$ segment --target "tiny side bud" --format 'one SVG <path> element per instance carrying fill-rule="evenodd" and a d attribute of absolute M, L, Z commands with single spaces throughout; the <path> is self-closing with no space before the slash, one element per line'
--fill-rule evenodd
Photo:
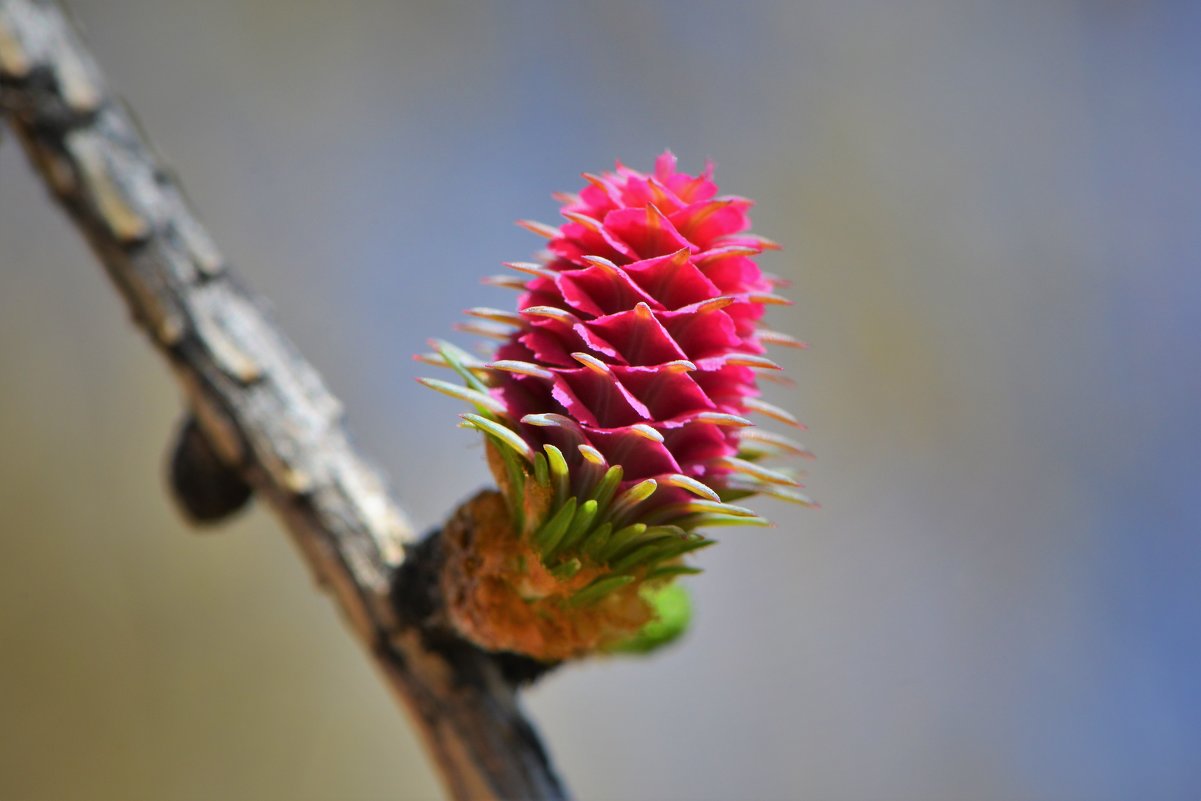
<path fill-rule="evenodd" d="M 185 517 L 192 523 L 203 524 L 216 523 L 234 514 L 246 504 L 252 493 L 252 489 L 237 472 L 224 463 L 216 453 L 194 417 L 189 414 L 182 423 L 173 447 L 169 469 L 169 478 L 172 494 Z"/>

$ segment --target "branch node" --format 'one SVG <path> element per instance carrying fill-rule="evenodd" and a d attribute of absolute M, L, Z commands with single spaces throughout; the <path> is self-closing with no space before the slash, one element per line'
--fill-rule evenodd
<path fill-rule="evenodd" d="M 169 473 L 172 494 L 181 510 L 190 521 L 197 524 L 210 524 L 222 521 L 242 508 L 252 495 L 252 489 L 240 476 L 219 457 L 193 415 L 189 413 L 182 424 L 173 447 Z"/>

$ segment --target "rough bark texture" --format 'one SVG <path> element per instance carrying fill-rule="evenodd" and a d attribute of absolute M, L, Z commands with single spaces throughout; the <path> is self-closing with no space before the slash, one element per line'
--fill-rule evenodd
<path fill-rule="evenodd" d="M 444 627 L 436 573 L 441 557 L 437 533 L 420 544 L 376 469 L 367 463 L 347 437 L 340 405 L 319 376 L 264 313 L 263 305 L 235 281 L 222 254 L 192 213 L 176 181 L 153 152 L 126 109 L 108 89 L 97 66 L 55 3 L 35 0 L 0 0 L 0 107 L 44 181 L 88 241 L 127 302 L 134 318 L 168 362 L 185 391 L 188 407 L 172 464 L 172 486 L 183 508 L 194 521 L 216 521 L 240 507 L 251 490 L 274 509 L 299 546 L 318 583 L 332 595 L 396 696 L 409 708 L 455 798 L 561 798 L 566 796 L 534 731 L 518 707 L 515 686 L 544 670 L 534 662 L 482 652 Z"/>

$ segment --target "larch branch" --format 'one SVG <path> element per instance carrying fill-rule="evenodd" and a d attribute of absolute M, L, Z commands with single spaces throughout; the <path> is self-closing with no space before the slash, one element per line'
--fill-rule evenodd
<path fill-rule="evenodd" d="M 562 798 L 566 796 L 534 731 L 518 707 L 514 677 L 533 668 L 479 650 L 439 626 L 436 569 L 440 551 L 436 536 L 419 544 L 377 470 L 364 459 L 346 434 L 341 407 L 314 369 L 264 312 L 263 305 L 236 281 L 224 256 L 190 209 L 176 179 L 162 164 L 122 103 L 111 93 L 96 63 L 56 3 L 40 0 L 0 0 L 0 112 L 17 134 L 41 177 L 102 261 L 137 322 L 166 359 L 183 388 L 189 408 L 172 469 L 176 492 L 195 518 L 222 518 L 252 491 L 271 505 L 298 545 L 318 583 L 332 595 L 392 691 L 410 710 L 454 798 Z"/>

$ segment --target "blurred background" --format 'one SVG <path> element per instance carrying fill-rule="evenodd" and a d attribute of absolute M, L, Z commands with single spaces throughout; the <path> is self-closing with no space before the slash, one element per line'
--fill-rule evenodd
<path fill-rule="evenodd" d="M 683 643 L 650 659 L 596 661 L 558 671 L 526 698 L 564 775 L 581 799 L 813 799 L 854 801 L 1192 799 L 1201 797 L 1201 414 L 1201 150 L 1201 3 L 1106 0 L 1015 2 L 815 0 L 546 3 L 77 0 L 72 4 L 96 54 L 182 181 L 223 249 L 346 403 L 352 428 L 389 475 L 422 530 L 487 480 L 476 437 L 454 428 L 458 404 L 419 387 L 411 354 L 450 329 L 464 307 L 513 302 L 478 280 L 541 246 L 512 220 L 557 218 L 550 191 L 579 189 L 578 173 L 622 161 L 646 169 L 666 146 L 692 171 L 712 157 L 722 190 L 757 198 L 756 230 L 786 245 L 762 265 L 793 280 L 794 307 L 774 312 L 773 324 L 814 343 L 808 353 L 779 353 L 798 385 L 768 392 L 810 424 L 812 512 L 761 503 L 778 528 L 730 530 L 698 559 L 695 627 Z M 258 508 L 214 534 L 194 535 L 163 493 L 162 460 L 180 408 L 178 391 L 74 231 L 52 205 L 10 137 L 0 147 L 0 799 L 427 799 L 441 792 L 419 744 L 275 521 Z"/>

